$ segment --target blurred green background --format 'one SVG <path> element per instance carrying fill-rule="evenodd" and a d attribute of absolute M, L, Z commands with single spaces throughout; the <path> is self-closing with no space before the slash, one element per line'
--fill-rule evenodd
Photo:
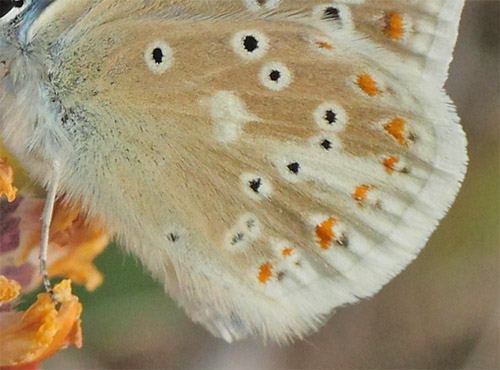
<path fill-rule="evenodd" d="M 373 298 L 339 310 L 321 331 L 301 342 L 286 347 L 264 346 L 252 339 L 230 345 L 214 338 L 200 326 L 193 324 L 177 306 L 147 274 L 138 262 L 113 245 L 97 259 L 97 265 L 105 276 L 104 284 L 95 292 L 90 294 L 81 288 L 75 289 L 83 302 L 84 347 L 80 350 L 72 348 L 61 352 L 44 363 L 44 369 L 207 368 L 241 369 L 384 368 L 499 368 L 499 276 L 499 213 L 499 154 L 500 96 L 499 25 L 500 3 L 496 1 L 469 0 L 466 6 L 458 44 L 447 88 L 456 104 L 469 140 L 470 166 L 463 188 L 455 204 L 417 260 Z"/>

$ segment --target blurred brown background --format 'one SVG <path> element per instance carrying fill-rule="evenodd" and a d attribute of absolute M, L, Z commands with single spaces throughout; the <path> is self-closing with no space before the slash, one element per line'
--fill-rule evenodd
<path fill-rule="evenodd" d="M 469 140 L 470 166 L 463 188 L 455 204 L 417 260 L 373 298 L 339 310 L 319 333 L 289 347 L 267 346 L 248 340 L 230 345 L 213 337 L 201 327 L 192 323 L 147 275 L 138 262 L 123 253 L 115 246 L 110 247 L 97 261 L 105 276 L 105 283 L 96 293 L 88 294 L 82 289 L 76 290 L 83 302 L 84 347 L 80 350 L 70 349 L 61 352 L 43 365 L 45 369 L 79 368 L 112 369 L 138 368 L 311 369 L 367 369 L 424 368 L 428 369 L 473 368 L 499 368 L 499 242 L 499 168 L 499 86 L 500 82 L 499 39 L 500 2 L 496 0 L 469 0 L 466 5 L 461 31 L 448 85 L 448 90 L 456 104 Z"/>

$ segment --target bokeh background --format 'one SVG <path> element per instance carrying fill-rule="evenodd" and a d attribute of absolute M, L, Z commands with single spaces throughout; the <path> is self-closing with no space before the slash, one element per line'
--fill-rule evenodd
<path fill-rule="evenodd" d="M 113 245 L 97 259 L 97 265 L 105 276 L 104 284 L 91 295 L 82 288 L 76 289 L 83 302 L 84 347 L 80 350 L 72 348 L 61 352 L 44 363 L 43 369 L 130 369 L 174 368 L 227 369 L 367 369 L 423 368 L 427 369 L 474 368 L 499 368 L 499 317 L 499 276 L 500 213 L 499 204 L 499 158 L 500 95 L 499 26 L 500 2 L 496 0 L 469 0 L 466 6 L 455 56 L 447 88 L 456 104 L 469 140 L 470 166 L 463 188 L 455 204 L 417 260 L 373 298 L 339 310 L 321 331 L 301 342 L 288 346 L 263 345 L 253 340 L 247 340 L 231 345 L 214 338 L 200 326 L 193 324 L 177 306 L 147 274 L 138 262 Z"/>

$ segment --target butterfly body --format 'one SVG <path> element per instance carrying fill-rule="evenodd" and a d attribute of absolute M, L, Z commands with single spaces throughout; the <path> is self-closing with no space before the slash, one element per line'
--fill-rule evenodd
<path fill-rule="evenodd" d="M 462 1 L 408 1 L 405 7 L 398 1 L 173 1 L 58 0 L 42 2 L 30 25 L 24 16 L 3 28 L 0 37 L 0 60 L 4 62 L 4 73 L 0 75 L 0 131 L 3 140 L 42 184 L 50 183 L 50 163 L 61 162 L 61 182 L 59 193 L 80 204 L 114 231 L 126 247 L 137 254 L 194 319 L 228 341 L 253 334 L 280 341 L 300 337 L 318 328 L 336 307 L 374 294 L 415 257 L 455 197 L 466 168 L 465 138 L 443 86 L 455 39 Z"/>

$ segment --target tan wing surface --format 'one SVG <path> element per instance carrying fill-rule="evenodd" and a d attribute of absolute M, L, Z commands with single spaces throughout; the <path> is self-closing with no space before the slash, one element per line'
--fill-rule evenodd
<path fill-rule="evenodd" d="M 415 71 L 398 60 L 409 57 L 439 79 L 450 56 L 442 56 L 439 69 L 430 66 L 428 54 L 411 54 L 404 41 L 388 41 L 376 17 L 392 8 L 421 19 L 415 4 L 402 9 L 399 1 L 342 2 L 336 12 L 337 3 L 304 1 L 261 2 L 217 1 L 101 1 L 90 2 L 76 25 L 59 38 L 62 52 L 58 54 L 52 80 L 67 114 L 64 124 L 75 150 L 66 160 L 64 190 L 106 221 L 141 259 L 194 319 L 228 341 L 252 334 L 281 341 L 304 335 L 319 327 L 334 308 L 375 293 L 415 257 L 454 199 L 465 170 L 465 137 L 440 85 L 425 80 L 408 82 Z M 438 23 L 429 7 L 424 16 Z M 358 32 L 364 32 L 370 39 L 358 38 Z"/>

